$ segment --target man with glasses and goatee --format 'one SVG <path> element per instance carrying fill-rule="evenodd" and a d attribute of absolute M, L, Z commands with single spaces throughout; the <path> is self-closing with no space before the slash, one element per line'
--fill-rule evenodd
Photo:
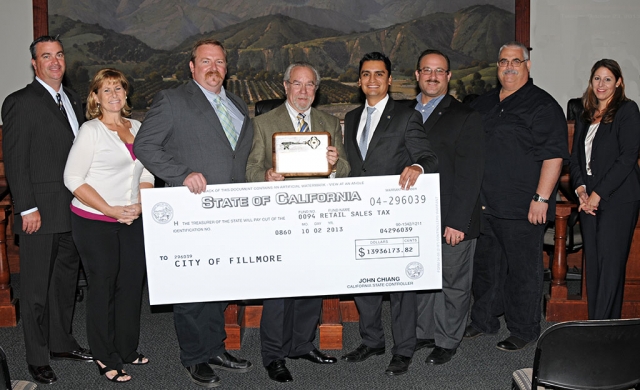
<path fill-rule="evenodd" d="M 417 338 L 416 349 L 433 348 L 426 360 L 427 364 L 443 364 L 451 360 L 463 338 L 470 303 L 473 259 L 477 238 L 480 232 L 481 209 L 479 196 L 484 166 L 483 131 L 481 117 L 476 111 L 461 103 L 447 93 L 451 76 L 449 57 L 437 50 L 426 50 L 420 56 L 415 74 L 421 93 L 409 105 L 421 113 L 427 135 L 433 150 L 438 156 L 438 171 L 440 175 L 442 254 L 442 291 L 418 292 L 417 297 Z"/>
<path fill-rule="evenodd" d="M 541 306 L 543 279 L 542 250 L 545 224 L 554 218 L 557 183 L 564 159 L 568 159 L 567 126 L 563 111 L 551 95 L 534 85 L 529 75 L 531 64 L 527 48 L 519 42 L 510 42 L 500 47 L 497 65 L 500 87 L 485 94 L 472 103 L 472 107 L 479 111 L 483 118 L 485 137 L 485 167 L 481 193 L 483 212 L 482 228 L 477 244 L 473 268 L 473 292 L 474 302 L 471 312 L 471 323 L 465 331 L 464 338 L 473 338 L 485 334 L 497 334 L 500 327 L 499 316 L 504 314 L 510 336 L 495 345 L 502 351 L 517 351 L 537 340 L 540 332 Z"/>

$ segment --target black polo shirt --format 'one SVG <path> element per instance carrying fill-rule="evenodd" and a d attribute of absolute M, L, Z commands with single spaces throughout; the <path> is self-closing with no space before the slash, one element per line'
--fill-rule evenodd
<path fill-rule="evenodd" d="M 499 218 L 512 219 L 527 219 L 531 200 L 535 193 L 538 185 L 543 160 L 558 158 L 568 159 L 568 135 L 566 119 L 561 108 L 553 97 L 538 87 L 529 79 L 525 85 L 500 103 L 499 96 L 499 89 L 492 90 L 472 102 L 472 107 L 482 114 L 485 134 L 485 169 L 481 192 L 481 202 L 485 208 L 484 212 Z M 547 220 L 553 220 L 555 216 L 555 204 L 556 186 L 550 198 Z"/>

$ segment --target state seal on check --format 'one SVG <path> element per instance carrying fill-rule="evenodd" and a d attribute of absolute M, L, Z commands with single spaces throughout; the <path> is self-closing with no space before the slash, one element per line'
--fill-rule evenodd
<path fill-rule="evenodd" d="M 418 262 L 411 262 L 406 266 L 405 271 L 406 275 L 411 279 L 418 279 L 423 276 L 424 272 L 424 268 L 422 264 Z"/>
<path fill-rule="evenodd" d="M 158 223 L 163 224 L 170 222 L 173 216 L 173 208 L 167 203 L 163 202 L 159 202 L 153 206 L 152 211 L 152 216 L 154 220 Z"/>

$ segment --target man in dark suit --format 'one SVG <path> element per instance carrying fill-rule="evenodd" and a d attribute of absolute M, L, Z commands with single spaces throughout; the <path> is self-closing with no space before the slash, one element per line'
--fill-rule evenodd
<path fill-rule="evenodd" d="M 274 171 L 272 159 L 272 135 L 277 132 L 286 132 L 325 131 L 330 133 L 333 146 L 327 146 L 327 161 L 336 171 L 335 177 L 346 177 L 349 172 L 349 165 L 346 161 L 340 124 L 337 118 L 311 107 L 320 82 L 320 75 L 310 63 L 297 62 L 288 66 L 284 74 L 284 84 L 287 100 L 284 104 L 263 115 L 256 117 L 253 122 L 254 131 L 253 146 L 247 164 L 247 180 L 251 182 L 266 181 L 282 181 L 286 177 Z M 318 364 L 334 364 L 338 359 L 326 355 L 315 348 L 313 342 L 320 316 L 322 301 L 322 297 L 303 297 L 301 298 L 264 299 L 260 329 L 263 363 L 271 379 L 280 382 L 289 382 L 293 380 L 291 375 L 285 364 L 285 357 L 308 360 Z"/>
<path fill-rule="evenodd" d="M 253 132 L 246 105 L 240 98 L 225 90 L 223 84 L 227 72 L 226 51 L 220 42 L 205 38 L 194 45 L 189 65 L 192 73 L 193 80 L 175 89 L 161 91 L 155 97 L 151 108 L 135 139 L 134 152 L 147 169 L 166 182 L 168 186 L 186 186 L 194 194 L 202 193 L 208 184 L 240 183 L 245 181 L 246 162 L 251 147 Z M 247 360 L 234 357 L 225 350 L 224 311 L 228 302 L 199 302 L 173 305 L 175 327 L 181 351 L 180 359 L 193 383 L 205 387 L 214 387 L 219 385 L 220 380 L 211 367 L 234 372 L 248 372 L 253 365 Z"/>
<path fill-rule="evenodd" d="M 421 173 L 431 173 L 436 171 L 438 163 L 437 157 L 431 148 L 419 114 L 410 107 L 395 102 L 387 94 L 392 81 L 390 60 L 383 53 L 373 52 L 365 55 L 360 61 L 358 84 L 366 96 L 366 104 L 347 113 L 345 117 L 345 147 L 351 169 L 350 177 L 389 175 L 400 175 L 399 185 L 405 190 L 413 186 Z M 390 298 L 394 346 L 392 350 L 393 357 L 385 373 L 392 376 L 407 373 L 416 345 L 416 292 L 397 292 L 390 294 Z M 363 343 L 353 351 L 344 355 L 342 359 L 348 362 L 361 362 L 374 355 L 382 355 L 385 351 L 385 341 L 381 318 L 382 294 L 371 294 L 354 297 L 360 315 L 359 328 Z"/>
<path fill-rule="evenodd" d="M 448 362 L 455 353 L 463 337 L 470 303 L 473 259 L 477 238 L 480 232 L 481 209 L 479 196 L 484 166 L 484 157 L 482 119 L 476 111 L 459 102 L 447 93 L 451 75 L 449 58 L 438 50 L 426 50 L 420 55 L 415 74 L 421 92 L 410 105 L 421 113 L 427 135 L 438 158 L 438 172 L 440 176 L 440 186 L 441 218 L 443 238 L 442 247 L 442 292 L 417 293 L 417 349 L 435 347 L 425 361 L 429 364 L 442 364 Z"/>
<path fill-rule="evenodd" d="M 48 384 L 56 382 L 57 376 L 49 364 L 50 359 L 92 360 L 90 352 L 80 347 L 71 333 L 79 263 L 79 258 L 71 234 L 70 202 L 73 196 L 64 186 L 63 173 L 68 154 L 83 118 L 82 106 L 76 93 L 62 87 L 65 66 L 64 49 L 57 37 L 44 36 L 34 40 L 30 48 L 36 79 L 24 88 L 8 96 L 2 105 L 4 164 L 14 204 L 14 231 L 19 235 L 21 276 L 20 300 L 28 370 L 37 382 Z"/>

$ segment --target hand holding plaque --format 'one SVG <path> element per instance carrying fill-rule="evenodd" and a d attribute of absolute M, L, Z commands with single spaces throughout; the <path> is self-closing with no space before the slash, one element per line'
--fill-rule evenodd
<path fill-rule="evenodd" d="M 306 177 L 317 176 L 330 176 L 333 167 L 327 160 L 327 147 L 331 145 L 331 135 L 327 132 L 303 132 L 299 133 L 285 132 L 279 132 L 274 134 L 272 139 L 273 161 L 273 168 L 275 172 L 287 177 L 293 177 L 302 176 Z"/>

